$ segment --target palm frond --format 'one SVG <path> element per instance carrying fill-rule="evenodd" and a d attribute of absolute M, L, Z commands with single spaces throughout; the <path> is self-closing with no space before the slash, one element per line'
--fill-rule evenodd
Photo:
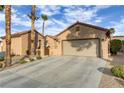
<path fill-rule="evenodd" d="M 43 14 L 41 16 L 44 21 L 48 20 L 48 19 L 47 15 Z"/>
<path fill-rule="evenodd" d="M 35 16 L 35 20 L 38 20 L 40 17 Z"/>
<path fill-rule="evenodd" d="M 27 15 L 31 20 L 32 18 L 32 11 L 31 13 Z M 35 20 L 38 20 L 40 17 L 35 16 Z"/>
<path fill-rule="evenodd" d="M 31 19 L 32 19 L 32 18 L 31 14 L 26 15 Z"/>
<path fill-rule="evenodd" d="M 4 5 L 0 5 L 0 11 L 4 11 L 2 10 L 6 7 Z"/>
<path fill-rule="evenodd" d="M 114 28 L 110 28 L 109 30 L 110 34 L 114 34 L 115 33 L 115 29 Z"/>

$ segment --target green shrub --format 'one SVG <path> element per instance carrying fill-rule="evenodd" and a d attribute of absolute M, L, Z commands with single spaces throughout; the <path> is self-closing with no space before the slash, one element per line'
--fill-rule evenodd
<path fill-rule="evenodd" d="M 24 64 L 28 62 L 24 60 L 20 60 L 19 64 L 20 62 L 20 64 Z"/>
<path fill-rule="evenodd" d="M 0 61 L 4 61 L 4 57 L 0 57 Z"/>
<path fill-rule="evenodd" d="M 116 55 L 119 50 L 120 52 L 121 46 L 122 48 L 122 44 L 121 40 L 115 39 L 113 40 L 111 40 L 110 45 L 110 51 L 112 55 Z"/>
<path fill-rule="evenodd" d="M 122 66 L 116 66 L 111 69 L 111 71 L 113 75 L 124 79 L 124 65 L 120 65 Z"/>

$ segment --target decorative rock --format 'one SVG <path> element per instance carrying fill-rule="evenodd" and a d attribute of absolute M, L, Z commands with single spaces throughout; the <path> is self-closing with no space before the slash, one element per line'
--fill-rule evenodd
<path fill-rule="evenodd" d="M 30 59 L 28 58 L 23 59 L 27 62 L 30 62 Z"/>
<path fill-rule="evenodd" d="M 37 58 L 35 57 L 32 58 L 35 60 L 37 60 Z"/>

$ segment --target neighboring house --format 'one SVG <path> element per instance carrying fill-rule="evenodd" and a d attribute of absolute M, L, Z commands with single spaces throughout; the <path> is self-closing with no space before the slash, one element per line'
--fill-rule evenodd
<path fill-rule="evenodd" d="M 124 36 L 114 36 L 113 35 L 112 40 L 114 39 L 118 39 L 122 41 L 123 41 L 122 44 L 122 46 L 121 51 L 124 52 Z"/>
<path fill-rule="evenodd" d="M 124 36 L 113 36 L 112 39 L 118 39 L 122 41 L 124 41 Z"/>
<path fill-rule="evenodd" d="M 17 55 L 21 55 L 19 56 L 26 55 L 27 55 L 27 52 L 29 52 L 31 48 L 31 30 L 27 31 L 25 31 L 16 33 L 11 35 L 11 50 L 12 54 Z M 36 51 L 40 51 L 41 53 L 40 55 L 42 56 L 42 51 L 43 43 L 44 39 L 43 41 L 44 38 L 39 32 L 35 31 L 35 47 Z M 1 37 L 2 39 L 3 46 L 3 50 L 1 51 L 6 51 L 6 49 L 5 36 Z"/>
<path fill-rule="evenodd" d="M 66 29 L 55 36 L 46 36 L 47 46 L 46 51 L 47 49 L 47 55 L 68 55 L 83 56 L 100 57 L 106 59 L 108 58 L 108 45 L 109 39 L 107 35 L 108 35 L 108 29 L 107 29 L 100 27 L 84 23 L 78 22 L 77 22 L 70 26 Z"/>

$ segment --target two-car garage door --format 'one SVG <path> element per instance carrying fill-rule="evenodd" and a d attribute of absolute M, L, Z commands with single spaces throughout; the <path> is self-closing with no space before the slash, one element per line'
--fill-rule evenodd
<path fill-rule="evenodd" d="M 87 40 L 73 40 L 63 41 L 63 55 L 71 55 L 84 56 L 88 56 L 99 57 L 100 52 L 98 51 L 100 50 L 99 47 L 99 39 L 89 39 Z"/>

